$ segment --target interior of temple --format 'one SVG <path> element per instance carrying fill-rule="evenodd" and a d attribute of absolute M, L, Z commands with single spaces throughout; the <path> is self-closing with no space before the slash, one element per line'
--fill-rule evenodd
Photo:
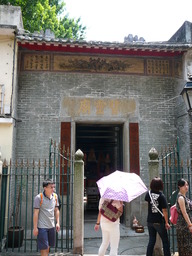
<path fill-rule="evenodd" d="M 76 149 L 81 149 L 84 154 L 84 184 L 85 188 L 84 192 L 85 218 L 89 218 L 90 216 L 95 214 L 98 210 L 98 203 L 100 197 L 96 182 L 98 180 L 102 177 L 111 173 L 116 170 L 122 170 L 123 166 L 122 143 L 122 134 L 123 126 L 120 124 L 76 124 Z"/>

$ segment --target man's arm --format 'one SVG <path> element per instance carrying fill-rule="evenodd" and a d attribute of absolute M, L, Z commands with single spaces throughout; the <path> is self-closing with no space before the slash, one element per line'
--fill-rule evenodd
<path fill-rule="evenodd" d="M 38 221 L 39 209 L 34 209 L 33 220 L 33 235 L 36 236 L 38 235 L 38 230 L 37 225 Z"/>
<path fill-rule="evenodd" d="M 60 229 L 60 225 L 59 212 L 59 208 L 57 207 L 55 207 L 55 211 L 56 225 L 56 231 L 58 232 Z"/>

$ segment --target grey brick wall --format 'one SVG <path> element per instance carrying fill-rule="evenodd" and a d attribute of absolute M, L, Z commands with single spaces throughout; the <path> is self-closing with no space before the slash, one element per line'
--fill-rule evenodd
<path fill-rule="evenodd" d="M 21 72 L 19 76 L 18 93 L 18 118 L 23 121 L 17 124 L 17 129 L 16 154 L 17 158 L 40 159 L 48 158 L 49 138 L 52 138 L 59 142 L 60 138 L 60 122 L 66 120 L 61 113 L 61 101 L 63 97 L 74 97 L 74 96 L 99 98 L 104 97 L 127 98 L 135 98 L 138 103 L 138 116 L 133 117 L 139 122 L 140 144 L 140 158 L 141 176 L 148 184 L 148 153 L 152 146 L 159 150 L 166 145 L 168 146 L 174 143 L 178 134 L 178 118 L 180 111 L 183 106 L 182 99 L 178 98 L 170 100 L 179 94 L 184 84 L 184 80 L 164 77 L 154 77 L 126 75 L 67 73 L 61 73 Z M 187 135 L 182 134 L 182 140 L 187 143 Z M 186 117 L 184 115 L 185 129 L 188 127 Z M 186 157 L 186 151 L 181 145 L 181 150 Z"/>
<path fill-rule="evenodd" d="M 60 130 L 61 122 L 72 121 L 72 118 L 63 116 L 61 101 L 65 98 L 70 97 L 93 97 L 97 99 L 106 97 L 134 99 L 137 103 L 137 109 L 134 115 L 127 117 L 127 122 L 139 122 L 140 164 L 140 173 L 141 177 L 147 186 L 149 185 L 148 164 L 148 152 L 153 146 L 159 151 L 166 146 L 172 146 L 175 142 L 178 135 L 180 138 L 180 145 L 181 157 L 184 157 L 184 164 L 188 156 L 190 158 L 190 145 L 189 140 L 190 122 L 182 99 L 179 95 L 184 85 L 184 81 L 180 79 L 174 78 L 149 76 L 106 74 L 70 73 L 58 73 L 48 72 L 44 73 L 38 72 L 20 72 L 18 86 L 18 107 L 17 109 L 18 117 L 23 122 L 17 123 L 16 146 L 16 155 L 17 159 L 29 159 L 32 163 L 32 158 L 37 162 L 39 158 L 43 162 L 45 158 L 48 159 L 49 149 L 49 139 L 52 138 L 58 142 L 60 141 Z M 130 205 L 126 206 L 125 210 L 126 214 L 125 223 L 129 226 L 131 222 L 133 214 L 137 216 L 142 224 L 146 225 L 147 206 L 143 195 Z"/>

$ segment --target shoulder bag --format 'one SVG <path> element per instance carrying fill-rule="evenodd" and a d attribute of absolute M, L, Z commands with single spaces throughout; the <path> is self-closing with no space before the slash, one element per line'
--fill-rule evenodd
<path fill-rule="evenodd" d="M 100 211 L 100 212 L 104 217 L 113 222 L 115 222 L 122 214 L 122 212 L 116 208 L 116 207 L 112 205 L 113 200 L 109 201 L 105 200 L 102 205 Z"/>

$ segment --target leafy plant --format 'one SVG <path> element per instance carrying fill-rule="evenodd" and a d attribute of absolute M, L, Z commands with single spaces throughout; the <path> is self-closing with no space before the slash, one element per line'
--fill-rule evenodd
<path fill-rule="evenodd" d="M 58 0 L 0 0 L 0 5 L 7 5 L 20 6 L 22 11 L 22 15 L 23 19 L 24 29 L 32 33 L 36 31 L 40 32 L 41 30 L 46 31 L 44 30 L 49 29 L 54 32 L 56 37 L 64 38 L 69 39 L 85 39 L 86 27 L 81 24 L 80 17 L 76 20 L 72 18 L 69 18 L 69 14 L 64 12 L 66 12 L 65 3 Z"/>

